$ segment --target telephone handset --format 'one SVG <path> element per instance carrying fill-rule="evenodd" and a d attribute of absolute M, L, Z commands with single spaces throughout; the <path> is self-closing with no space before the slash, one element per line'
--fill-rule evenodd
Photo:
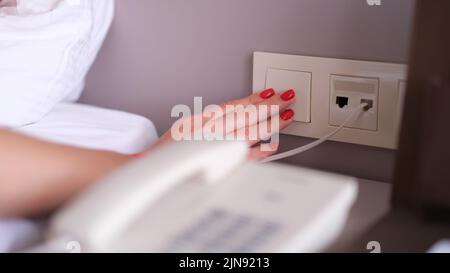
<path fill-rule="evenodd" d="M 145 158 L 137 160 L 93 186 L 56 214 L 50 222 L 49 239 L 64 238 L 79 242 L 83 251 L 94 252 L 263 252 L 319 251 L 335 238 L 345 222 L 347 214 L 356 196 L 357 184 L 353 178 L 276 164 L 261 164 L 246 162 L 248 144 L 241 142 L 197 142 L 193 141 L 172 144 L 153 152 Z"/>
<path fill-rule="evenodd" d="M 63 234 L 69 231 L 74 232 L 77 240 L 88 242 L 93 245 L 99 246 L 104 245 L 111 240 L 136 218 L 141 214 L 144 209 L 151 205 L 172 188 L 183 182 L 185 178 L 194 175 L 202 175 L 205 182 L 214 182 L 243 162 L 247 152 L 247 144 L 240 142 L 225 143 L 199 142 L 191 142 L 176 143 L 155 151 L 148 157 L 133 163 L 97 184 L 84 194 L 78 198 L 53 219 L 53 231 Z"/>

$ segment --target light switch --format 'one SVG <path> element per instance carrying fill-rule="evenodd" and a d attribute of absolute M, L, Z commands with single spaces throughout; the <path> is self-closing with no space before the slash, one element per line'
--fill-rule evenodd
<path fill-rule="evenodd" d="M 298 71 L 269 68 L 267 71 L 266 80 L 266 88 L 274 88 L 278 92 L 282 92 L 293 88 L 296 92 L 296 103 L 290 107 L 296 112 L 294 120 L 299 122 L 310 123 L 311 121 L 311 87 L 312 73 Z"/>

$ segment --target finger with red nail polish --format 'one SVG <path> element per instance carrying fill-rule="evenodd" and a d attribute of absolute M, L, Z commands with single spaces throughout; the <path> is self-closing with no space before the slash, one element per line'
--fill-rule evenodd
<path fill-rule="evenodd" d="M 296 94 L 294 90 L 292 89 L 290 89 L 290 90 L 283 92 L 280 96 L 283 101 L 290 101 L 295 98 Z"/>
<path fill-rule="evenodd" d="M 260 93 L 260 97 L 265 100 L 270 98 L 274 96 L 275 94 L 275 90 L 271 88 L 266 90 L 265 90 Z"/>
<path fill-rule="evenodd" d="M 284 111 L 280 114 L 280 118 L 285 121 L 291 120 L 294 117 L 295 113 L 292 109 L 288 109 Z"/>

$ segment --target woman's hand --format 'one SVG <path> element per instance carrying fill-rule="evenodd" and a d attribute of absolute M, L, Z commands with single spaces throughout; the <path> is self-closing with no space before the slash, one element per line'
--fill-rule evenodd
<path fill-rule="evenodd" d="M 133 158 L 109 152 L 82 149 L 44 142 L 24 136 L 5 130 L 0 130 L 0 217 L 40 215 L 51 211 L 99 179 L 128 163 Z M 234 126 L 228 127 L 224 126 L 223 135 L 242 134 L 249 145 L 249 159 L 260 160 L 275 153 L 279 144 L 275 142 L 272 151 L 264 151 L 260 146 L 256 146 L 261 140 L 269 137 L 291 123 L 294 115 L 293 111 L 287 107 L 295 101 L 295 92 L 291 90 L 278 94 L 270 89 L 245 98 L 225 103 L 216 108 L 222 109 L 239 106 L 249 106 L 248 109 L 258 109 L 257 117 L 243 116 L 237 115 L 235 119 L 231 119 Z M 197 132 L 207 126 L 210 121 L 217 120 L 219 116 L 211 116 L 206 112 L 201 115 L 201 126 L 183 127 L 192 133 Z M 173 130 L 169 130 L 158 142 L 154 148 L 174 141 Z M 258 134 L 252 137 L 251 132 L 268 125 L 268 130 L 261 133 L 257 130 Z M 222 117 L 235 117 L 234 112 L 224 111 Z M 264 106 L 273 106 L 268 113 L 263 112 Z M 183 119 L 189 121 L 196 118 L 194 116 Z"/>
<path fill-rule="evenodd" d="M 249 159 L 254 160 L 261 160 L 272 155 L 277 152 L 279 143 L 269 143 L 271 150 L 264 149 L 259 145 L 261 141 L 267 139 L 289 125 L 293 121 L 294 111 L 287 107 L 295 102 L 295 90 L 289 90 L 278 94 L 272 89 L 268 89 L 244 98 L 230 101 L 220 105 L 218 109 L 223 109 L 222 114 L 212 113 L 205 111 L 200 117 L 196 116 L 184 117 L 173 125 L 171 130 L 165 133 L 151 149 L 159 147 L 162 145 L 175 141 L 179 138 L 174 135 L 174 132 L 187 131 L 192 135 L 198 133 L 202 134 L 206 127 L 210 128 L 212 123 L 215 132 L 224 138 L 231 135 L 236 136 L 243 136 L 249 145 Z M 195 126 L 195 118 L 200 118 L 199 126 Z M 238 114 L 239 110 L 231 111 L 228 109 L 246 109 Z M 248 113 L 255 110 L 254 116 Z"/>

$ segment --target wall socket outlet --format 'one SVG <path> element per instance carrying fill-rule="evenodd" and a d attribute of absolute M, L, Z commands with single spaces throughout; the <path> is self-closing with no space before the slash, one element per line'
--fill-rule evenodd
<path fill-rule="evenodd" d="M 331 75 L 330 78 L 330 107 L 329 124 L 333 126 L 341 126 L 348 118 L 357 107 L 363 103 L 368 103 L 370 108 L 359 115 L 352 118 L 345 127 L 364 130 L 377 131 L 378 127 L 378 109 L 379 87 L 379 79 L 375 78 L 354 77 Z"/>
<path fill-rule="evenodd" d="M 407 66 L 402 64 L 386 63 L 315 57 L 255 52 L 254 57 L 253 88 L 255 93 L 267 88 L 273 88 L 279 92 L 293 87 L 297 93 L 297 102 L 292 107 L 296 113 L 295 122 L 282 133 L 314 138 L 319 138 L 329 133 L 342 124 L 352 111 L 363 102 L 370 104 L 372 108 L 351 120 L 341 132 L 334 136 L 332 140 L 356 144 L 373 146 L 383 148 L 396 149 L 400 126 L 407 75 Z"/>

